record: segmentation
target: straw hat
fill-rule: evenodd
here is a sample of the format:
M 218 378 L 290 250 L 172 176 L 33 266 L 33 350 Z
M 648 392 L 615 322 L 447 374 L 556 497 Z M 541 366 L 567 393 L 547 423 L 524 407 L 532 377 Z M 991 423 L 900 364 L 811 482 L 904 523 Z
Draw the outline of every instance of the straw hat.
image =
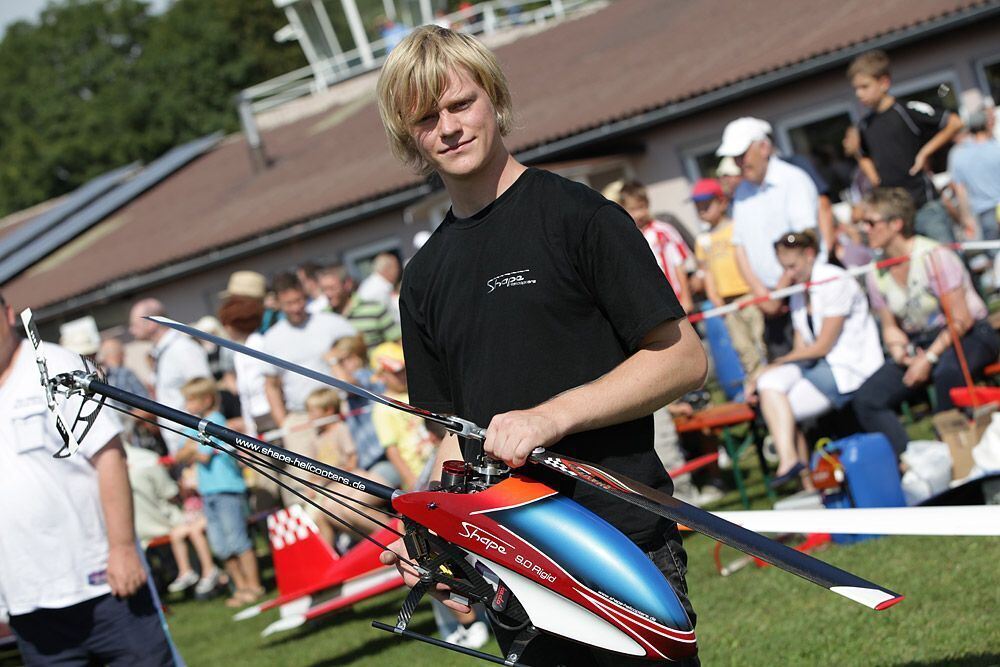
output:
M 266 296 L 266 279 L 262 274 L 252 271 L 244 270 L 234 272 L 230 275 L 226 290 L 222 291 L 219 295 L 222 300 L 231 296 L 241 296 L 262 299 Z

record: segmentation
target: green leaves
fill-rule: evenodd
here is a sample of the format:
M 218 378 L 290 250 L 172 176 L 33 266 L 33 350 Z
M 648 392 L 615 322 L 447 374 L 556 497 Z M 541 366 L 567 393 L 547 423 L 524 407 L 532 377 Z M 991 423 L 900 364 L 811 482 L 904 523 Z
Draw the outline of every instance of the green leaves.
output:
M 138 159 L 148 162 L 179 143 L 219 130 L 234 131 L 239 127 L 231 97 L 241 89 L 306 64 L 298 44 L 276 44 L 271 36 L 287 21 L 270 0 L 176 0 L 163 15 L 153 16 L 141 0 L 69 0 L 45 8 L 37 24 L 19 23 L 10 25 L 0 44 L 0 179 L 0 216 L 72 190 L 105 171 Z

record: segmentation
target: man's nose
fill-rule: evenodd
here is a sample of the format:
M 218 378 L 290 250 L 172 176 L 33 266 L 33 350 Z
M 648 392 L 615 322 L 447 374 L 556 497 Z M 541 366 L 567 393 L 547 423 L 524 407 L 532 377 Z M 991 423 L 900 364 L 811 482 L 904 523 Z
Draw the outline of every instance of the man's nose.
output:
M 445 112 L 442 112 L 439 117 L 439 126 L 441 135 L 446 136 L 452 135 L 461 131 L 461 124 L 456 115 Z

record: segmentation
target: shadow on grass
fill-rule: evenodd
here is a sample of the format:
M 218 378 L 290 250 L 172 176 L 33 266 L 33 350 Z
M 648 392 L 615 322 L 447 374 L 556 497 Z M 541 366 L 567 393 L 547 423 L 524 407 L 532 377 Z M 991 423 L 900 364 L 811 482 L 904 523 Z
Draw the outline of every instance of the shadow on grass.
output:
M 994 667 L 1000 664 L 1000 653 L 990 653 L 986 654 L 980 654 L 957 657 L 952 657 L 938 660 L 914 661 L 902 663 L 892 663 L 892 667 Z
M 340 655 L 331 657 L 311 664 L 309 667 L 334 667 L 342 665 L 349 665 L 361 658 L 374 656 L 402 641 L 416 643 L 415 640 L 408 640 L 393 634 L 371 628 L 371 632 L 378 636 Z M 407 629 L 422 634 L 430 634 L 436 632 L 436 625 L 432 617 L 420 622 L 412 622 Z

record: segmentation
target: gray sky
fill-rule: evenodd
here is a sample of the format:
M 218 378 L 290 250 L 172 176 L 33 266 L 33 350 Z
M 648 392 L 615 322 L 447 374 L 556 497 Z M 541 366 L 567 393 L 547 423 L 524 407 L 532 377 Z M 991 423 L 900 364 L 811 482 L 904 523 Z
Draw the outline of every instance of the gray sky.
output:
M 41 10 L 53 0 L 0 0 L 0 35 L 5 31 L 7 25 L 18 20 L 27 20 L 31 22 L 36 22 Z M 148 3 L 152 5 L 154 11 L 161 11 L 169 4 L 170 0 L 153 0 Z

